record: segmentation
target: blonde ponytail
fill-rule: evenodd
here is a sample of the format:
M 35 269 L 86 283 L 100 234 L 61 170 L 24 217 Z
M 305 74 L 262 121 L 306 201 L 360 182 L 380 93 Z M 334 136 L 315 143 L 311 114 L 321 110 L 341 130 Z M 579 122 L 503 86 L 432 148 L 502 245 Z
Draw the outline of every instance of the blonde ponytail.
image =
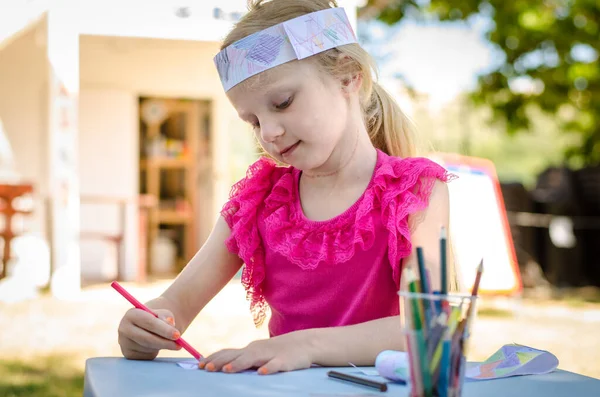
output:
M 416 146 L 414 142 L 414 135 L 411 121 L 408 119 L 388 92 L 375 81 L 372 81 L 372 93 L 369 98 L 369 103 L 365 110 L 365 120 L 369 135 L 374 146 L 386 153 L 393 156 L 402 157 L 412 157 L 416 155 Z
M 416 155 L 416 148 L 414 135 L 410 120 L 404 114 L 389 93 L 384 90 L 375 80 L 377 69 L 375 62 L 367 52 L 358 44 L 348 44 L 318 54 L 306 59 L 314 62 L 324 71 L 342 80 L 360 74 L 363 81 L 360 98 L 365 124 L 373 145 L 389 155 L 400 157 L 411 157 Z M 222 43 L 222 49 L 243 38 L 277 24 L 305 14 L 336 6 L 336 1 L 326 0 L 254 0 L 249 2 L 249 12 L 242 17 Z

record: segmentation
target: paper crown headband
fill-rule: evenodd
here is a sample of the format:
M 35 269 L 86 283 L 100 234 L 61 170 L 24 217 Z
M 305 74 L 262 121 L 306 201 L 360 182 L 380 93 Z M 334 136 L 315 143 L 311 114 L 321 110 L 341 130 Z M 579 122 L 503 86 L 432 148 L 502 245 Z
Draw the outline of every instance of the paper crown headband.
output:
M 215 63 L 225 91 L 254 75 L 292 60 L 305 58 L 341 45 L 356 43 L 357 40 L 343 8 L 339 7 L 326 9 L 304 15 L 284 22 L 255 33 L 235 42 L 218 53 L 214 58 Z

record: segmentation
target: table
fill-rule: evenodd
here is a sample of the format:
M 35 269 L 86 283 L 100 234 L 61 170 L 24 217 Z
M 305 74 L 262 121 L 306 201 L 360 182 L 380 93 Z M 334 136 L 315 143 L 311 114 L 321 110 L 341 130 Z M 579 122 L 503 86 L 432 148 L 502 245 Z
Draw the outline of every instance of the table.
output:
M 84 397 L 161 396 L 184 397 L 217 396 L 221 397 L 234 396 L 264 396 L 275 397 L 280 396 L 293 397 L 297 396 L 314 397 L 339 396 L 381 396 L 408 397 L 410 391 L 406 385 L 389 384 L 388 391 L 383 393 L 376 390 L 331 379 L 325 373 L 333 368 L 313 368 L 306 370 L 263 376 L 250 372 L 238 374 L 214 373 L 198 370 L 185 370 L 174 363 L 180 359 L 168 358 L 159 358 L 153 361 L 135 361 L 112 357 L 89 358 L 86 363 Z M 560 370 L 550 374 L 508 378 L 489 381 L 466 381 L 463 397 L 522 397 L 546 396 L 551 397 L 600 397 L 600 380 Z M 346 366 L 335 370 L 356 374 L 358 369 Z M 375 377 L 367 377 L 371 379 L 380 380 Z

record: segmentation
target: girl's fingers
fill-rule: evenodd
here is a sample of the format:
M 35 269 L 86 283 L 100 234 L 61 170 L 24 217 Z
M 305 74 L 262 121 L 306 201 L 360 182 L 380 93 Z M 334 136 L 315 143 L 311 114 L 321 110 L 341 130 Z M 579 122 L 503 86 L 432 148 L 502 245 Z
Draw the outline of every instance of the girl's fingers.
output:
M 164 338 L 146 330 L 138 327 L 133 327 L 128 333 L 127 337 L 133 340 L 140 345 L 147 348 L 158 350 L 165 349 L 173 350 L 177 350 L 179 349 L 178 345 L 173 340 Z
M 158 354 L 158 350 L 154 349 L 147 348 L 138 344 L 138 343 L 124 336 L 119 336 L 119 343 L 123 354 L 127 359 L 142 360 L 151 360 L 155 358 Z
M 151 360 L 155 358 L 161 349 L 180 350 L 182 347 L 173 341 L 180 338 L 180 332 L 174 326 L 175 322 L 172 313 L 167 310 L 156 310 L 158 318 L 149 313 L 139 309 L 129 309 L 120 323 L 118 331 L 119 337 L 119 343 L 124 356 L 129 359 Z
M 224 349 L 210 355 L 206 357 L 203 357 L 200 361 L 200 363 L 206 364 L 219 357 L 229 352 L 236 350 L 237 349 Z
M 180 332 L 174 326 L 167 324 L 167 322 L 156 317 L 142 310 L 136 309 L 130 309 L 133 311 L 130 316 L 130 319 L 133 325 L 145 330 L 151 333 L 166 339 L 175 340 L 180 338 Z
M 175 319 L 171 311 L 164 309 L 157 309 L 153 311 L 159 316 L 157 317 L 173 327 L 175 327 Z
M 223 372 L 234 373 L 246 370 L 252 368 L 256 368 L 261 366 L 265 364 L 268 360 L 263 359 L 265 358 L 258 357 L 251 353 L 245 353 L 240 355 L 235 359 L 229 363 L 223 366 Z
M 277 372 L 288 371 L 288 370 L 283 361 L 277 358 L 274 358 L 268 362 L 264 365 L 262 366 L 258 369 L 258 373 L 261 375 L 265 375 L 277 373 Z
M 237 349 L 225 349 L 211 355 L 204 360 L 204 366 L 198 366 L 208 371 L 221 371 L 224 365 L 225 365 L 236 359 L 241 353 L 241 350 Z
M 137 353 L 144 354 L 154 353 L 157 352 L 157 349 L 149 348 L 141 345 L 134 340 L 126 337 L 124 337 L 123 340 L 126 343 L 120 343 L 123 345 L 129 350 Z
M 125 357 L 131 360 L 151 360 L 155 358 L 156 354 L 157 353 L 147 353 L 139 352 L 134 350 L 130 350 Z

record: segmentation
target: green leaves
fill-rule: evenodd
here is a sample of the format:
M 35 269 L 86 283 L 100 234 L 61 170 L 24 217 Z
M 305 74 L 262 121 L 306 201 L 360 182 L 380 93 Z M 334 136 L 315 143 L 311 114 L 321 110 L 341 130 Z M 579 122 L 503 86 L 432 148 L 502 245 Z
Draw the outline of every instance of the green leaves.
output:
M 600 164 L 600 98 L 600 0 L 523 0 L 517 1 L 495 0 L 466 0 L 461 2 L 442 0 L 403 1 L 399 0 L 369 0 L 360 13 L 365 16 L 374 16 L 388 24 L 394 24 L 405 18 L 424 18 L 442 21 L 466 20 L 475 15 L 492 20 L 486 38 L 505 55 L 504 62 L 500 62 L 497 68 L 480 77 L 478 88 L 469 96 L 475 104 L 490 107 L 496 120 L 505 122 L 507 133 L 517 133 L 528 129 L 530 120 L 526 109 L 532 106 L 539 108 L 551 116 L 558 127 L 566 134 L 577 134 L 581 137 L 579 146 L 572 147 L 564 153 L 566 159 L 574 158 L 581 165 Z M 561 117 L 565 109 L 569 109 L 570 117 Z

